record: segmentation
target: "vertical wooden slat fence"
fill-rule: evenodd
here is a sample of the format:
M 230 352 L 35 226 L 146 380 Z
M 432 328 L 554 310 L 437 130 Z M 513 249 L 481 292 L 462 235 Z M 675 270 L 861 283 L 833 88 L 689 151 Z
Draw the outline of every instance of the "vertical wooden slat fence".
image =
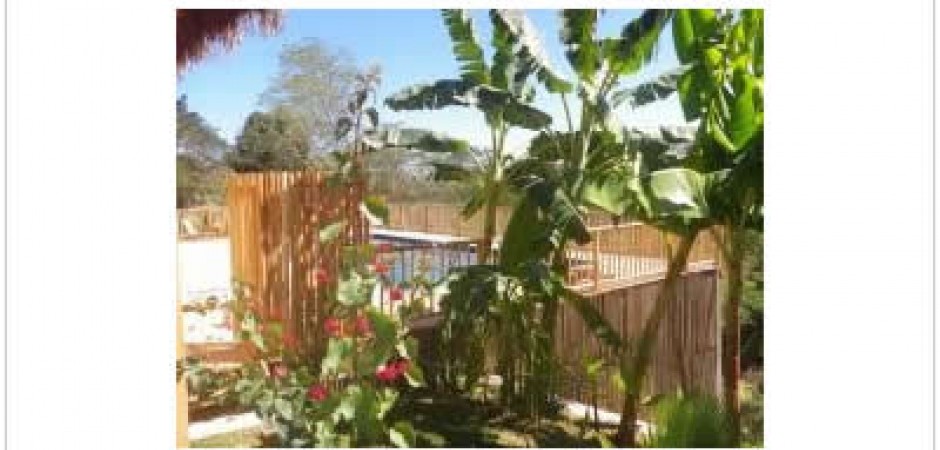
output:
M 316 171 L 295 171 L 233 174 L 228 177 L 227 196 L 233 277 L 245 290 L 263 318 L 282 321 L 286 334 L 292 334 L 305 349 L 315 352 L 322 350 L 321 322 L 323 313 L 322 296 L 315 278 L 315 269 L 322 268 L 333 274 L 337 274 L 341 246 L 350 244 L 367 242 L 369 226 L 357 209 L 364 190 L 362 184 L 333 187 L 327 185 L 324 174 Z M 347 221 L 346 233 L 325 246 L 319 242 L 319 231 L 327 225 L 343 219 Z
M 719 393 L 718 372 L 717 289 L 717 271 L 713 265 L 705 264 L 686 272 L 678 285 L 676 301 L 667 308 L 657 338 L 656 349 L 647 374 L 646 393 L 650 395 L 673 392 L 684 384 L 688 388 L 715 395 Z M 607 361 L 617 361 L 585 325 L 576 311 L 566 306 L 561 309 L 556 336 L 556 349 L 564 369 L 562 379 L 562 393 L 564 397 L 587 403 L 591 402 L 591 388 L 586 379 L 583 361 L 587 354 L 593 357 L 604 356 Z M 590 300 L 622 337 L 629 339 L 637 339 L 651 312 L 662 283 L 662 277 L 653 275 L 634 279 L 630 285 L 589 296 Z M 609 367 L 601 374 L 597 384 L 599 407 L 618 413 L 624 398 L 611 381 L 617 367 Z

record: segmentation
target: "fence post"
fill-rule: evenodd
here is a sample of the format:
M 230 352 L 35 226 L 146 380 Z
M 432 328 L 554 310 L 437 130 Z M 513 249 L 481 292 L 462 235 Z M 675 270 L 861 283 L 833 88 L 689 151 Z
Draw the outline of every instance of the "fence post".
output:
M 424 208 L 425 212 L 424 223 L 424 231 L 426 232 L 430 232 L 430 205 L 425 203 Z
M 599 289 L 600 268 L 601 265 L 600 260 L 600 244 L 601 232 L 597 231 L 594 241 L 593 256 L 594 261 L 593 276 L 593 287 L 595 292 Z
M 177 318 L 176 331 L 176 350 L 177 362 L 176 411 L 177 415 L 176 426 L 176 442 L 177 448 L 185 448 L 189 447 L 188 436 L 188 424 L 189 420 L 188 409 L 188 388 L 185 376 L 181 371 L 186 357 L 185 353 L 183 316 L 182 305 L 182 289 L 180 277 L 181 271 L 179 258 L 177 258 L 177 301 L 176 314 Z

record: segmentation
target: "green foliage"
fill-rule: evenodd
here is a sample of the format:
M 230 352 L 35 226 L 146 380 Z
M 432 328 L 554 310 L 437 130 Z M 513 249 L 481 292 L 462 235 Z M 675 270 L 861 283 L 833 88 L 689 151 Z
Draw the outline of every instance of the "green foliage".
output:
M 224 199 L 224 169 L 209 161 L 198 158 L 188 154 L 177 154 L 176 161 L 176 200 L 177 208 L 188 208 L 210 204 L 221 204 Z
M 746 236 L 745 250 L 743 296 L 740 313 L 741 317 L 741 359 L 742 371 L 763 366 L 764 316 L 763 273 L 763 232 L 749 231 Z
M 490 302 L 499 297 L 499 274 L 487 266 L 470 266 L 456 269 L 441 281 L 448 286 L 448 292 L 441 300 L 442 321 L 438 332 L 440 336 L 440 357 L 439 368 L 435 375 L 435 384 L 453 391 L 470 391 L 484 372 L 484 355 L 489 326 L 494 323 L 489 318 L 490 313 L 497 311 L 490 308 Z
M 656 408 L 654 420 L 655 429 L 646 446 L 661 448 L 717 448 L 733 446 L 730 437 L 730 422 L 726 412 L 722 408 L 717 399 L 708 396 L 698 395 L 681 395 L 671 396 L 659 402 Z
M 470 153 L 474 163 L 459 177 L 471 190 L 464 208 L 464 214 L 468 216 L 479 210 L 483 210 L 482 239 L 480 257 L 484 263 L 491 260 L 491 245 L 496 232 L 495 212 L 496 206 L 507 201 L 509 188 L 505 173 L 512 159 L 504 149 L 507 134 L 513 126 L 537 131 L 548 128 L 551 123 L 551 116 L 531 106 L 535 91 L 528 80 L 533 76 L 545 83 L 551 92 L 563 92 L 571 89 L 570 85 L 559 77 L 550 67 L 531 25 L 524 15 L 515 11 L 491 10 L 493 57 L 489 64 L 485 61 L 481 46 L 477 43 L 471 20 L 466 12 L 458 10 L 442 10 L 442 16 L 452 41 L 454 54 L 461 68 L 460 79 L 444 79 L 429 83 L 410 86 L 387 98 L 385 104 L 393 110 L 437 109 L 451 106 L 474 107 L 484 114 L 491 136 L 490 149 Z M 448 166 L 441 166 L 441 179 L 455 173 L 453 162 Z
M 177 208 L 188 208 L 201 205 L 221 203 L 224 189 L 224 170 L 218 162 L 228 147 L 228 143 L 219 136 L 218 130 L 208 124 L 200 114 L 189 110 L 186 95 L 181 95 L 176 102 L 176 134 L 177 146 L 176 169 L 177 190 L 176 197 Z
M 470 187 L 459 181 L 448 181 L 435 179 L 435 168 L 438 163 L 437 155 L 431 153 L 397 147 L 388 147 L 379 151 L 369 152 L 364 155 L 364 167 L 367 174 L 368 192 L 383 197 L 390 202 L 424 201 L 434 203 L 444 203 L 459 204 L 467 199 Z M 449 155 L 443 155 L 442 160 L 446 161 Z
M 428 109 L 439 109 L 450 106 L 472 106 L 491 116 L 497 115 L 507 124 L 533 130 L 540 130 L 551 124 L 551 116 L 527 104 L 511 92 L 488 85 L 473 84 L 464 80 L 439 80 L 433 83 L 413 85 L 387 98 L 385 104 L 394 111 Z
M 602 48 L 611 70 L 623 75 L 635 73 L 651 61 L 655 53 L 660 34 L 673 12 L 666 10 L 651 9 L 643 11 L 637 19 L 629 22 L 623 29 L 621 35 L 617 38 L 607 38 L 602 41 Z
M 380 196 L 372 195 L 368 195 L 363 200 L 361 206 L 362 211 L 374 222 L 379 223 L 384 223 L 388 221 L 389 215 L 389 210 L 384 198 Z
M 190 357 L 183 360 L 182 375 L 186 378 L 189 395 L 196 398 L 196 403 L 205 406 L 214 406 L 223 407 L 233 405 L 231 388 L 239 378 L 239 370 L 217 370 L 207 366 L 197 358 Z
M 176 102 L 176 130 L 177 152 L 193 156 L 198 159 L 205 159 L 218 160 L 229 145 L 218 133 L 217 129 L 213 127 L 198 113 L 189 109 L 186 95 L 181 95 Z
M 763 374 L 762 370 L 751 370 L 746 372 L 742 381 L 741 416 L 742 447 L 764 448 L 764 397 Z
M 616 92 L 612 95 L 612 106 L 616 108 L 624 103 L 628 103 L 630 107 L 636 108 L 665 99 L 676 92 L 679 79 L 683 76 L 687 69 L 683 66 L 678 68 L 664 73 L 650 81 L 639 84 L 630 88 L 623 89 Z
M 601 55 L 601 50 L 597 43 L 595 35 L 597 22 L 599 15 L 598 10 L 580 9 L 566 9 L 561 11 L 562 28 L 560 32 L 560 38 L 566 49 L 565 53 L 570 65 L 574 70 L 580 80 L 592 83 L 602 62 Z
M 305 39 L 284 46 L 278 57 L 278 68 L 269 85 L 260 97 L 260 102 L 269 108 L 288 107 L 296 113 L 307 133 L 308 147 L 316 154 L 340 149 L 348 144 L 348 140 L 336 141 L 335 128 L 338 120 L 347 115 L 349 103 L 355 92 L 359 70 L 354 63 L 354 58 L 346 51 L 333 48 L 318 39 Z
M 232 169 L 239 172 L 274 170 L 299 170 L 308 164 L 309 143 L 307 129 L 298 115 L 284 107 L 279 107 L 271 112 L 253 112 L 247 119 L 233 152 L 226 154 L 226 163 Z
M 471 84 L 486 84 L 489 80 L 489 74 L 482 49 L 478 43 L 474 32 L 472 20 L 467 11 L 463 10 L 446 9 L 441 12 L 453 45 L 453 53 L 460 64 L 461 78 Z
M 536 76 L 537 80 L 543 84 L 550 93 L 564 93 L 571 92 L 573 88 L 572 84 L 562 78 L 552 66 L 540 42 L 534 26 L 524 13 L 518 10 L 510 10 L 494 9 L 489 11 L 494 30 L 494 40 L 498 40 L 497 49 L 504 56 L 498 59 L 504 65 L 499 69 L 494 68 L 494 74 L 505 80 L 501 86 L 505 88 L 510 80 L 514 82 L 524 82 L 533 72 Z
M 627 24 L 620 38 L 611 38 L 601 42 L 595 38 L 597 11 L 567 10 L 562 12 L 563 27 L 561 35 L 569 61 L 577 75 L 582 109 L 580 127 L 565 133 L 543 131 L 531 142 L 529 155 L 510 164 L 505 172 L 511 182 L 523 195 L 515 208 L 505 232 L 498 266 L 483 266 L 461 273 L 452 285 L 449 307 L 459 312 L 470 308 L 480 312 L 472 322 L 453 320 L 466 335 L 455 334 L 462 341 L 482 342 L 489 338 L 500 341 L 497 369 L 504 379 L 502 399 L 544 406 L 552 392 L 555 357 L 552 343 L 558 304 L 564 298 L 571 302 L 599 334 L 613 345 L 624 345 L 613 330 L 594 309 L 574 296 L 566 296 L 563 280 L 566 268 L 565 251 L 568 241 L 586 243 L 590 238 L 582 215 L 589 203 L 588 188 L 603 181 L 615 168 L 625 166 L 630 154 L 612 115 L 610 95 L 620 76 L 634 72 L 651 58 L 657 38 L 670 12 L 649 11 Z M 519 54 L 539 54 L 533 50 L 520 51 L 530 40 L 523 16 L 495 11 L 490 14 L 494 22 L 494 46 L 493 83 L 524 93 L 505 72 L 519 73 L 519 67 L 510 63 L 510 55 L 529 65 L 524 74 L 549 66 L 544 58 L 523 58 Z M 646 210 L 651 211 L 662 202 L 682 203 L 672 183 L 662 177 L 641 182 L 636 175 L 624 187 L 631 187 L 633 194 L 618 213 L 634 212 L 642 207 L 635 198 L 648 193 L 641 188 L 651 184 L 654 192 L 663 191 L 657 202 L 647 201 Z M 538 77 L 549 91 L 561 94 L 567 113 L 566 86 L 575 85 L 555 78 L 547 69 Z M 476 286 L 474 296 L 459 291 L 463 283 Z M 671 218 L 675 212 L 656 209 L 654 213 Z M 598 77 L 600 67 L 614 67 Z M 472 361 L 477 352 L 467 351 L 467 360 Z M 449 170 L 450 174 L 465 176 L 461 171 Z M 468 362 L 464 366 L 475 369 L 479 365 Z M 516 364 L 522 357 L 523 367 Z
M 410 424 L 399 419 L 392 423 L 388 416 L 405 385 L 416 387 L 423 385 L 423 373 L 413 361 L 418 350 L 404 325 L 405 317 L 396 317 L 383 313 L 370 305 L 373 287 L 389 283 L 383 274 L 374 273 L 363 264 L 376 253 L 370 246 L 346 248 L 340 279 L 335 291 L 329 292 L 328 317 L 321 323 L 328 337 L 325 354 L 315 362 L 297 351 L 284 336 L 281 326 L 275 321 L 261 321 L 247 305 L 239 309 L 245 339 L 253 343 L 262 360 L 242 367 L 243 375 L 234 388 L 241 402 L 252 407 L 276 433 L 280 445 L 294 447 L 415 446 L 415 436 Z
M 720 179 L 703 192 L 712 220 L 724 227 L 724 236 L 719 243 L 726 275 L 725 304 L 722 329 L 723 340 L 732 344 L 722 354 L 725 405 L 738 405 L 736 360 L 739 356 L 739 342 L 732 341 L 739 327 L 737 313 L 741 307 L 744 280 L 743 271 L 746 244 L 746 230 L 762 230 L 763 211 L 763 10 L 717 12 L 713 10 L 683 10 L 676 13 L 673 23 L 674 41 L 679 58 L 686 68 L 677 81 L 677 88 L 686 118 L 699 120 L 696 142 L 690 155 L 682 163 L 688 169 L 709 174 L 721 174 Z M 740 443 L 740 411 L 731 410 L 733 445 Z
M 319 241 L 322 243 L 328 243 L 334 240 L 342 234 L 348 222 L 344 219 L 327 225 L 322 228 L 319 232 Z

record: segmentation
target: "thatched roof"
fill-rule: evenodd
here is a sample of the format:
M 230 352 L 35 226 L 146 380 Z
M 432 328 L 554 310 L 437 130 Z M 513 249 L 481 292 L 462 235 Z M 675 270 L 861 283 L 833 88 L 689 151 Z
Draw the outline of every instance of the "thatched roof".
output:
M 235 46 L 247 31 L 252 30 L 268 34 L 276 32 L 282 23 L 282 14 L 280 10 L 246 9 L 210 9 L 206 10 L 190 9 L 178 9 L 176 13 L 177 17 L 177 72 L 181 72 L 219 47 L 229 50 Z

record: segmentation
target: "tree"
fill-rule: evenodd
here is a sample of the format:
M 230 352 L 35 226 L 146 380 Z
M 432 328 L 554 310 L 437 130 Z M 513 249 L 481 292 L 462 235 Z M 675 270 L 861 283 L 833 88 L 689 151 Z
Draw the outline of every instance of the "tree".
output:
M 510 167 L 510 180 L 526 194 L 517 206 L 507 227 L 500 262 L 504 269 L 523 268 L 533 259 L 548 261 L 557 277 L 564 279 L 568 269 L 567 247 L 570 240 L 584 244 L 591 239 L 582 215 L 592 205 L 591 187 L 602 180 L 613 167 L 623 166 L 628 157 L 629 133 L 624 133 L 615 117 L 611 106 L 613 93 L 622 78 L 635 73 L 652 58 L 660 34 L 672 11 L 646 10 L 637 18 L 625 24 L 619 36 L 597 37 L 597 22 L 601 12 L 594 10 L 564 10 L 560 13 L 562 25 L 560 38 L 566 49 L 567 60 L 577 78 L 576 82 L 561 82 L 550 77 L 539 77 L 548 92 L 560 95 L 568 128 L 567 132 L 541 131 L 531 143 L 528 156 Z M 534 38 L 527 20 L 522 13 L 498 11 L 517 41 L 523 44 L 519 51 L 525 64 L 535 68 L 537 73 L 548 64 Z M 627 358 L 628 345 L 623 345 L 622 372 L 636 373 L 634 386 L 641 386 L 653 339 L 644 339 L 638 346 L 641 350 L 630 352 L 635 357 Z M 539 321 L 546 343 L 553 344 L 560 297 L 544 296 L 543 318 Z M 694 234 L 683 239 L 670 262 L 667 280 L 673 280 L 685 264 L 685 259 L 694 239 Z M 579 86 L 576 94 L 580 102 L 580 113 L 573 119 L 565 86 Z M 629 212 L 636 218 L 649 217 L 651 213 L 632 206 Z M 659 303 L 665 303 L 673 283 L 666 282 Z M 632 437 L 632 419 L 626 406 L 623 423 L 629 423 L 631 428 L 624 431 Z M 538 382 L 548 384 L 543 389 L 546 394 L 552 393 L 554 380 L 550 378 Z M 629 391 L 625 397 L 634 405 L 640 396 Z M 547 358 L 542 372 L 552 373 L 551 358 Z M 654 336 L 659 320 L 652 320 L 649 335 Z M 579 307 L 582 317 L 591 312 Z M 552 347 L 543 351 L 551 357 Z M 626 446 L 634 442 L 620 439 Z
M 627 96 L 635 106 L 665 98 L 677 91 L 687 120 L 700 120 L 693 152 L 682 162 L 686 169 L 700 173 L 720 174 L 722 180 L 706 191 L 709 215 L 722 231 L 714 233 L 721 252 L 725 285 L 722 312 L 722 376 L 724 402 L 731 414 L 735 446 L 740 442 L 740 314 L 745 289 L 744 270 L 749 231 L 762 231 L 763 215 L 763 10 L 724 11 L 706 10 L 680 10 L 673 20 L 674 43 L 682 68 L 629 91 Z
M 230 145 L 219 136 L 217 129 L 208 124 L 200 114 L 189 110 L 186 95 L 182 95 L 176 101 L 177 128 L 177 159 L 176 163 L 177 189 L 177 208 L 186 208 L 209 203 L 216 203 L 221 200 L 223 187 L 223 172 L 219 162 Z
M 321 41 L 314 39 L 307 39 L 296 43 L 285 45 L 279 56 L 279 69 L 269 86 L 261 95 L 260 102 L 268 107 L 288 106 L 300 116 L 309 134 L 309 147 L 314 152 L 320 153 L 344 147 L 349 141 L 337 141 L 335 137 L 335 127 L 339 119 L 346 114 L 349 99 L 354 97 L 358 72 L 351 55 L 344 51 L 330 48 Z
M 305 125 L 299 116 L 286 107 L 278 107 L 270 112 L 254 112 L 247 119 L 241 134 L 238 138 L 234 151 L 226 154 L 226 164 L 235 171 L 296 170 L 305 167 L 308 161 L 309 141 Z
M 506 197 L 509 188 L 505 174 L 509 158 L 504 149 L 507 135 L 513 126 L 534 130 L 547 129 L 551 122 L 549 115 L 530 106 L 535 94 L 534 88 L 528 81 L 533 74 L 561 89 L 571 90 L 571 86 L 559 78 L 546 64 L 537 67 L 524 63 L 533 55 L 526 53 L 529 48 L 512 31 L 512 27 L 529 23 L 507 21 L 505 13 L 494 10 L 490 12 L 493 29 L 492 40 L 494 48 L 492 62 L 485 61 L 482 48 L 477 41 L 471 18 L 465 10 L 442 10 L 442 16 L 453 45 L 453 52 L 460 65 L 460 78 L 439 80 L 433 83 L 413 85 L 387 98 L 385 104 L 394 111 L 407 110 L 438 109 L 452 106 L 475 107 L 483 113 L 490 131 L 491 147 L 485 160 L 477 158 L 481 170 L 474 177 L 462 167 L 439 165 L 443 177 L 450 175 L 455 179 L 472 178 L 478 181 L 477 186 L 464 208 L 463 214 L 468 217 L 483 209 L 482 239 L 479 253 L 482 264 L 490 261 L 493 239 L 496 232 L 496 208 Z
M 723 314 L 723 372 L 725 404 L 732 414 L 734 441 L 738 443 L 739 311 L 746 229 L 760 229 L 762 221 L 762 157 L 763 99 L 762 15 L 760 10 L 718 14 L 713 10 L 647 11 L 626 25 L 618 38 L 596 39 L 594 33 L 598 12 L 589 10 L 567 10 L 562 13 L 562 39 L 567 48 L 566 56 L 577 74 L 582 111 L 580 127 L 575 131 L 564 94 L 562 98 L 570 133 L 543 133 L 535 140 L 553 146 L 552 150 L 536 152 L 520 165 L 520 178 L 528 193 L 527 199 L 520 203 L 507 228 L 502 265 L 508 257 L 518 262 L 563 252 L 567 237 L 584 233 L 579 211 L 586 203 L 638 218 L 680 238 L 677 247 L 669 249 L 669 267 L 655 308 L 638 340 L 611 343 L 621 351 L 621 374 L 627 389 L 618 440 L 621 445 L 635 446 L 635 421 L 639 399 L 663 310 L 674 297 L 675 282 L 698 233 L 718 224 L 724 232 L 715 234 L 726 266 L 727 299 Z M 687 121 L 699 120 L 695 142 L 681 159 L 667 153 L 653 154 L 643 142 L 625 142 L 611 112 L 627 98 L 635 105 L 663 98 L 678 89 Z M 684 66 L 638 88 L 614 92 L 618 76 L 633 73 L 652 57 L 660 32 L 671 19 L 677 55 Z M 626 146 L 626 159 L 606 159 L 609 144 Z M 542 248 L 543 256 L 533 255 L 532 250 Z M 552 314 L 543 321 L 550 328 Z
M 176 161 L 176 198 L 177 208 L 189 208 L 209 204 L 220 204 L 223 199 L 223 192 L 224 168 L 216 164 L 210 164 L 205 161 L 187 154 L 178 154 Z
M 185 153 L 198 158 L 219 160 L 224 152 L 228 147 L 228 143 L 220 136 L 217 129 L 208 124 L 202 116 L 197 112 L 189 110 L 186 95 L 181 95 L 176 102 L 176 129 L 177 153 Z

